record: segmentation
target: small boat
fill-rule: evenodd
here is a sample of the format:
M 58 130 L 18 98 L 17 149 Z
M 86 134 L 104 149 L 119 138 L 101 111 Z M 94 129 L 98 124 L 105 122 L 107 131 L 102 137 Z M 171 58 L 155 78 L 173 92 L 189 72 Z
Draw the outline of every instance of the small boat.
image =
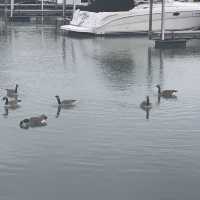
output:
M 64 25 L 60 27 L 63 31 L 75 33 L 83 33 L 95 35 L 104 35 L 123 34 L 140 33 L 144 33 L 148 31 L 149 25 L 149 4 L 140 4 L 136 6 L 132 9 L 128 11 L 110 12 L 93 12 L 77 10 L 75 11 L 72 19 L 69 25 Z M 166 31 L 187 30 L 197 29 L 200 25 L 200 2 L 181 2 L 170 0 L 166 0 L 165 7 L 165 27 Z M 159 2 L 153 4 L 153 17 L 152 21 L 153 31 L 160 31 L 161 27 L 161 20 L 162 4 Z

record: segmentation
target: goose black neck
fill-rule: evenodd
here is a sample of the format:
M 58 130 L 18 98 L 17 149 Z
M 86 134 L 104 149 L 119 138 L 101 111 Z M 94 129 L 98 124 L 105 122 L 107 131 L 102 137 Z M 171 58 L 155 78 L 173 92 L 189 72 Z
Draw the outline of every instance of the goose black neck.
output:
M 147 98 L 147 106 L 150 104 L 149 97 L 148 95 Z
M 16 83 L 15 92 L 16 93 L 17 93 L 18 85 Z
M 156 86 L 158 87 L 158 93 L 161 94 L 161 90 L 160 86 Z
M 59 96 L 56 96 L 57 101 L 60 106 L 61 102 Z

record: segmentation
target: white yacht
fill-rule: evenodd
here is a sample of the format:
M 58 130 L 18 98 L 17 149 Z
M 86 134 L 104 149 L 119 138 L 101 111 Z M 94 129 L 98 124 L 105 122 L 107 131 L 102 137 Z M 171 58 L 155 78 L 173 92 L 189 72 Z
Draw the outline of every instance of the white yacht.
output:
M 112 12 L 92 12 L 76 10 L 71 21 L 69 25 L 61 26 L 61 29 L 68 32 L 85 33 L 97 35 L 116 34 L 127 34 L 141 32 L 147 32 L 149 25 L 149 4 L 141 4 L 136 6 L 132 9 L 128 11 Z M 166 0 L 165 7 L 165 26 L 166 30 L 183 30 L 192 29 L 200 27 L 200 2 L 181 2 L 169 0 Z M 153 3 L 153 19 L 152 21 L 153 31 L 159 31 L 161 26 L 161 17 L 162 3 Z

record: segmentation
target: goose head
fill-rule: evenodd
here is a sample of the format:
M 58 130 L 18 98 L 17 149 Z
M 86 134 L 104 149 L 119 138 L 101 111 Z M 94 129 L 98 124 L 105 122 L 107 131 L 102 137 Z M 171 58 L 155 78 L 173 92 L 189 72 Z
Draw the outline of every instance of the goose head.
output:
M 29 119 L 25 118 L 27 119 L 22 120 L 19 125 L 20 127 L 20 128 L 24 129 L 28 129 L 29 127 L 30 119 Z
M 157 87 L 159 90 L 160 86 L 159 84 L 158 84 L 154 87 Z
M 161 88 L 159 84 L 158 83 L 155 87 L 159 88 L 158 89 L 158 93 L 160 94 L 161 92 Z

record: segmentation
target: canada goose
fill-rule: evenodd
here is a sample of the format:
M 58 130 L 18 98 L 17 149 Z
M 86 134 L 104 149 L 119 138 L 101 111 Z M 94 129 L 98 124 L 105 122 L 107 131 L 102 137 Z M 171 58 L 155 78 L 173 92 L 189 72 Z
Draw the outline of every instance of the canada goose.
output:
M 35 128 L 33 127 L 37 127 L 46 126 L 47 125 L 47 121 L 48 117 L 46 115 L 42 114 L 42 115 L 35 117 L 27 118 L 21 121 L 19 125 L 20 125 L 20 127 L 24 129 L 28 129 L 30 127 Z
M 142 103 L 141 101 L 140 107 L 144 110 L 148 110 L 152 108 L 152 103 L 150 103 L 149 96 L 147 96 L 146 99 L 146 101 L 145 99 Z
M 160 85 L 156 85 L 156 86 L 158 89 L 158 95 L 162 97 L 168 98 L 172 98 L 176 96 L 173 94 L 179 91 L 173 89 L 171 90 L 162 90 L 161 92 L 161 88 Z
M 18 84 L 16 84 L 15 89 L 6 89 L 7 93 L 7 96 L 10 97 L 16 97 L 17 96 L 18 88 Z
M 58 104 L 60 107 L 65 107 L 74 106 L 77 101 L 78 100 L 70 99 L 61 101 L 59 96 L 58 95 L 54 96 L 56 97 Z
M 8 100 L 8 97 L 3 97 L 4 102 L 5 100 L 5 105 L 4 103 L 5 107 L 15 107 L 19 104 L 17 103 L 22 101 L 21 100 L 14 98 L 16 99 Z

